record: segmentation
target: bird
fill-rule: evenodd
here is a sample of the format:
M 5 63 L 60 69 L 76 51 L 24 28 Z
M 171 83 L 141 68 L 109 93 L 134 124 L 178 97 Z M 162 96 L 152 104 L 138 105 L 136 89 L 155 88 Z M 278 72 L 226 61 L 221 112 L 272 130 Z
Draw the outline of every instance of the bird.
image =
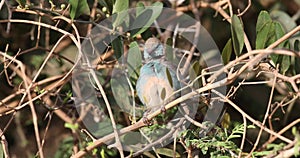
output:
M 150 111 L 160 109 L 158 108 L 163 108 L 165 104 L 173 100 L 178 95 L 174 95 L 174 92 L 180 89 L 180 76 L 177 76 L 176 69 L 177 67 L 171 62 L 166 60 L 165 55 L 164 47 L 162 43 L 155 37 L 150 37 L 145 43 L 144 47 L 143 56 L 145 61 L 144 65 L 140 68 L 140 74 L 136 84 L 136 89 L 138 97 L 144 106 L 146 106 Z

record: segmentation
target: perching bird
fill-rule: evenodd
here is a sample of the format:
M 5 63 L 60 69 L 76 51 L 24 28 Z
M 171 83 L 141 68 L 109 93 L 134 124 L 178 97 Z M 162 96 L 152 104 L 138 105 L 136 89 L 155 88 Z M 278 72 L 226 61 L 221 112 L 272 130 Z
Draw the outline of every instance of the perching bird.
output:
M 140 75 L 137 81 L 136 88 L 138 96 L 141 102 L 150 110 L 155 110 L 162 107 L 165 104 L 173 100 L 177 96 L 172 93 L 180 88 L 180 83 L 179 78 L 176 74 L 176 66 L 172 65 L 172 62 L 166 61 L 165 56 L 164 47 L 157 38 L 149 38 L 145 43 L 143 55 L 144 55 L 145 63 L 140 70 Z

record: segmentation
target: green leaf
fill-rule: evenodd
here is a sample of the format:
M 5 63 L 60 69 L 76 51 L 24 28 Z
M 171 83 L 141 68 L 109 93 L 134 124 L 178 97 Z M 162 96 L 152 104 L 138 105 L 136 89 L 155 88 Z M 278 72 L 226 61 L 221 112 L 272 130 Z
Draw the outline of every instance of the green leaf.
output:
M 167 61 L 174 61 L 175 57 L 176 59 L 175 53 L 173 53 L 172 43 L 173 44 L 172 38 L 168 38 L 166 42 L 165 49 L 165 54 Z
M 151 9 L 146 9 L 142 12 L 141 12 L 139 16 L 138 15 L 136 19 L 134 19 L 134 20 L 130 27 L 131 32 L 131 36 L 134 38 L 137 35 L 142 33 L 147 29 L 148 29 L 149 26 L 146 25 L 149 23 L 151 16 L 152 18 L 153 10 Z
M 291 57 L 286 55 L 285 54 L 282 58 L 280 70 L 281 73 L 285 74 L 291 65 Z
M 129 19 L 128 10 L 127 12 L 129 5 L 129 0 L 116 0 L 113 6 L 113 14 L 117 14 L 116 15 L 112 17 L 116 18 L 113 21 L 113 27 L 115 28 L 119 26 L 125 21 L 127 22 L 125 23 L 129 23 Z
M 225 46 L 222 51 L 222 55 L 223 63 L 226 64 L 230 61 L 231 56 L 232 52 L 232 42 L 231 37 L 227 42 Z
M 189 76 L 191 81 L 193 81 L 197 78 L 199 74 L 201 74 L 202 67 L 201 66 L 199 61 L 195 61 L 191 66 L 189 69 Z M 202 86 L 202 81 L 203 80 L 199 79 L 195 82 L 194 82 L 193 86 L 194 88 L 198 88 Z
M 285 34 L 285 32 L 282 26 L 279 22 L 273 22 L 275 31 L 276 40 L 277 40 L 284 36 Z M 278 47 L 279 48 L 284 48 L 284 45 L 286 45 L 286 42 L 282 42 Z
M 159 148 L 155 150 L 157 151 L 156 152 L 161 155 L 163 155 L 169 157 L 175 157 L 173 156 L 177 157 L 180 157 L 180 155 L 177 151 L 174 156 L 174 151 L 172 149 L 166 148 Z
M 296 74 L 300 74 L 300 57 L 298 56 L 296 56 L 295 59 L 295 70 Z M 300 41 L 298 40 L 297 39 L 294 43 L 294 49 L 297 53 L 298 52 L 300 51 Z
M 122 55 L 124 51 L 123 44 L 121 36 L 119 36 L 113 40 L 111 44 L 112 44 L 112 47 L 114 51 L 114 54 L 118 60 Z
M 253 125 L 248 125 L 247 128 L 250 129 L 254 129 L 257 128 Z
M 292 127 L 292 133 L 295 137 L 297 133 L 297 128 L 296 127 Z
M 207 146 L 203 146 L 205 147 L 201 148 L 201 152 L 205 155 L 209 149 Z
M 123 24 L 123 22 L 126 22 L 127 25 L 129 22 L 129 15 L 127 11 L 123 11 L 121 12 L 116 14 L 112 16 L 113 22 L 113 29 L 114 29 L 119 26 Z
M 123 11 L 128 10 L 129 4 L 129 0 L 116 0 L 113 6 L 113 15 L 115 13 L 119 13 Z
M 160 94 L 161 99 L 164 100 L 165 100 L 166 96 L 166 90 L 167 89 L 163 88 Z
M 3 148 L 1 143 L 0 145 L 0 158 L 4 158 L 4 153 Z
M 25 8 L 26 2 L 26 0 L 16 0 L 20 7 L 21 6 L 23 8 Z
M 100 152 L 101 157 L 104 158 L 106 157 L 105 150 L 102 148 Z
M 295 20 L 286 13 L 282 11 L 278 10 L 275 10 L 271 12 L 270 15 L 273 20 L 281 24 L 282 28 L 283 28 L 284 32 L 288 32 L 297 27 Z M 291 47 L 294 48 L 294 44 L 297 39 L 299 39 L 300 35 L 299 31 L 298 33 L 297 33 L 293 36 L 288 39 L 290 40 L 288 40 Z
M 271 151 L 262 151 L 258 152 L 253 152 L 253 154 L 251 155 L 258 157 L 267 156 L 265 155 L 269 155 L 273 152 Z
M 98 130 L 94 133 L 93 134 L 97 137 L 102 137 L 114 131 L 113 130 L 111 123 L 108 119 L 105 119 L 98 123 Z
M 275 10 L 271 12 L 270 15 L 273 20 L 274 21 L 279 22 L 283 27 L 285 31 L 286 32 L 290 31 L 296 27 L 297 25 L 295 21 L 286 13 L 282 11 L 278 10 Z
M 136 18 L 130 27 L 132 31 L 131 30 L 131 35 L 133 38 L 147 30 L 160 14 L 162 10 L 163 6 L 164 5 L 160 2 L 156 2 L 151 6 L 149 6 L 144 9 Z
M 294 45 L 294 49 L 297 53 L 298 52 L 300 51 L 300 40 L 296 39 L 298 40 L 295 40 Z
M 138 2 L 136 5 L 136 17 L 140 15 L 145 8 L 144 3 L 142 2 Z
M 274 32 L 274 28 L 272 29 L 273 26 L 271 17 L 267 11 L 261 11 L 258 17 L 256 27 L 256 49 L 262 49 L 266 47 L 267 47 L 267 43 L 270 38 L 269 36 L 270 32 Z
M 72 149 L 74 142 L 73 138 L 71 137 L 66 137 L 66 139 L 65 137 L 59 145 L 59 147 L 55 153 L 54 158 L 62 158 L 71 157 L 72 155 L 72 150 L 69 149 Z
M 237 57 L 238 56 L 241 54 L 244 44 L 244 33 L 243 26 L 240 20 L 237 16 L 238 15 L 233 15 L 231 19 L 232 21 L 231 28 L 232 40 L 234 51 Z
M 282 26 L 279 22 L 274 21 L 274 22 L 271 23 L 271 27 L 269 27 L 269 31 L 267 37 L 266 36 L 267 40 L 265 47 L 266 47 L 282 37 L 283 36 L 285 35 L 285 32 Z M 284 74 L 285 74 L 290 67 L 291 65 L 291 57 L 287 56 L 280 55 L 276 54 L 272 54 L 270 55 L 271 59 L 275 65 L 273 66 L 276 66 L 276 64 L 280 64 L 280 72 Z M 276 47 L 278 48 L 285 48 L 289 49 L 289 45 L 288 41 L 285 41 L 283 42 Z
M 240 138 L 242 136 L 238 135 L 230 135 L 228 139 L 229 140 L 236 138 Z
M 256 31 L 258 32 L 262 30 L 262 29 L 267 23 L 272 22 L 272 20 L 268 12 L 266 11 L 261 11 L 258 17 L 256 27 Z
M 128 68 L 128 73 L 130 77 L 132 77 L 136 79 L 138 78 L 138 73 L 137 75 L 136 69 L 137 71 L 140 66 L 141 68 L 142 62 L 142 56 L 137 42 L 135 40 L 134 42 L 130 43 L 129 47 L 127 60 Z
M 266 47 L 273 43 L 284 35 L 284 32 L 281 26 L 278 22 L 272 22 L 270 29 L 269 27 L 270 31 L 267 36 L 268 40 L 265 47 Z M 276 68 L 276 64 L 281 62 L 280 61 L 282 56 L 277 54 L 271 54 L 270 56 L 272 61 L 273 61 L 275 65 L 274 65 Z M 284 42 L 282 43 L 276 47 L 280 48 L 283 48 L 285 43 Z
M 69 123 L 65 123 L 64 126 L 66 128 L 68 128 L 72 130 L 76 130 L 80 127 L 79 126 L 76 122 L 75 124 Z
M 279 61 L 280 63 L 280 72 L 284 74 L 285 74 L 290 67 L 291 65 L 291 57 L 289 56 L 283 55 L 285 56 L 283 56 L 281 61 Z M 280 23 L 275 21 L 274 23 L 273 21 L 275 32 L 276 40 L 277 40 L 284 36 L 285 34 L 285 32 L 281 24 Z M 289 45 L 288 41 L 286 41 L 282 42 L 279 46 L 278 44 L 277 48 L 285 48 L 289 49 Z M 276 56 L 280 56 L 276 54 L 271 54 L 274 56 L 274 55 Z M 274 61 L 273 61 L 274 63 L 276 62 Z
M 129 112 L 132 110 L 137 110 L 132 107 L 132 96 L 128 97 L 128 93 L 132 92 L 131 91 L 126 77 L 124 74 L 124 69 L 120 68 L 121 69 L 115 68 L 113 71 L 112 78 L 110 81 L 111 85 L 113 94 L 115 97 L 115 100 L 118 106 L 122 108 L 124 111 Z M 116 97 L 117 94 L 118 97 Z
M 168 81 L 171 86 L 172 88 L 173 86 L 173 82 L 172 77 L 168 68 L 166 68 L 166 73 Z
M 295 145 L 294 150 L 294 156 L 297 157 L 300 155 L 299 149 L 299 145 Z
M 269 32 L 274 32 L 273 24 L 272 22 L 268 22 L 270 23 L 266 23 L 258 32 L 257 30 L 256 41 L 256 49 L 263 49 L 267 47 L 267 43 L 269 39 L 270 42 Z
M 140 138 L 141 136 L 142 135 L 138 132 L 129 132 L 127 133 L 121 137 L 122 141 L 122 142 L 126 142 L 126 144 L 137 144 L 141 143 L 140 141 L 142 140 L 138 139 L 132 139 L 135 138 Z
M 221 122 L 222 127 L 225 127 L 223 128 L 228 129 L 230 126 L 231 122 L 231 118 L 229 113 L 225 112 L 225 113 Z
M 88 15 L 90 14 L 90 10 L 88 5 L 87 0 L 69 0 L 70 6 L 70 16 L 72 20 L 83 14 L 87 14 Z
M 279 10 L 275 10 L 271 12 L 270 15 L 273 20 L 280 23 L 284 31 L 284 32 L 288 32 L 297 27 L 297 23 L 296 22 L 291 16 L 284 12 Z M 298 32 L 293 36 L 289 38 L 289 42 L 292 48 L 294 48 L 294 44 L 297 39 L 299 39 L 300 33 Z

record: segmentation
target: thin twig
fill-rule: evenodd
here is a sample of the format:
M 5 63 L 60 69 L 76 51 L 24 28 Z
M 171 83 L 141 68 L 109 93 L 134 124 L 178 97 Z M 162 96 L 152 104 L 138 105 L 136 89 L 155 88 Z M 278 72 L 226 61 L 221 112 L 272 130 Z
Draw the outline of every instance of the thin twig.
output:
M 10 158 L 8 147 L 8 143 L 6 139 L 2 130 L 0 128 L 0 134 L 1 138 L 0 136 L 0 141 L 2 145 L 4 156 L 6 158 Z
M 241 16 L 245 14 L 249 9 L 251 6 L 251 0 L 248 0 L 248 4 L 246 8 L 240 13 L 236 16 Z
M 238 157 L 240 158 L 242 155 L 243 150 L 246 137 L 247 125 L 247 121 L 245 116 L 243 115 L 242 114 L 244 125 L 243 124 L 244 127 L 243 134 L 240 147 L 240 151 Z
M 185 76 L 188 71 L 189 66 L 193 56 L 193 54 L 196 49 L 197 43 L 198 45 L 200 31 L 201 25 L 199 21 L 197 21 L 195 25 L 195 32 L 192 48 L 190 49 L 190 53 L 189 53 L 187 58 L 183 67 L 183 71 L 182 75 Z
M 97 0 L 94 0 L 93 6 L 91 11 L 90 16 L 91 20 L 95 20 L 96 13 L 98 2 Z M 87 30 L 87 35 L 90 35 L 91 33 L 93 24 L 91 22 L 89 25 L 88 23 Z
M 288 125 L 286 126 L 278 132 L 278 135 L 281 135 L 294 126 L 299 123 L 300 123 L 300 118 L 296 119 L 298 120 L 295 120 Z M 275 135 L 271 137 L 268 141 L 263 144 L 261 148 L 264 148 L 269 144 L 275 141 L 275 140 L 279 137 Z
M 295 153 L 299 153 L 300 149 L 299 151 L 299 147 L 292 147 L 292 148 L 284 150 L 279 152 L 280 153 L 272 158 L 287 158 L 295 156 Z M 296 142 L 296 141 L 292 143 L 290 143 L 294 145 Z
M 271 130 L 266 127 L 261 125 L 262 124 L 258 121 L 257 121 L 251 117 L 247 114 L 234 103 L 222 94 L 217 91 L 213 90 L 211 91 L 219 96 L 228 103 L 236 110 L 243 115 L 250 121 L 257 126 L 261 128 L 265 131 L 271 134 L 271 135 L 275 135 L 276 136 L 282 140 L 288 143 L 290 143 L 293 141 L 289 139 Z
M 109 116 L 111 120 L 112 125 L 115 136 L 116 142 L 116 146 L 120 153 L 120 156 L 123 158 L 124 156 L 122 145 L 119 137 L 119 133 L 116 124 L 111 107 L 111 106 L 108 100 L 104 90 L 98 79 L 98 78 L 94 70 L 92 69 L 88 69 L 91 71 L 89 71 L 94 80 L 97 87 L 100 91 L 102 97 L 104 101 L 109 114 Z M 91 67 L 92 67 L 91 62 L 90 64 L 88 59 L 88 66 Z
M 265 126 L 266 121 L 269 115 L 269 113 L 271 106 L 274 93 L 275 87 L 277 76 L 275 75 L 272 86 L 271 91 L 269 97 L 269 99 L 267 107 L 264 118 L 261 125 L 261 128 L 258 135 L 255 143 L 252 149 L 248 155 L 247 156 L 247 157 L 251 157 L 252 154 L 255 150 L 260 140 L 263 129 L 262 127 Z

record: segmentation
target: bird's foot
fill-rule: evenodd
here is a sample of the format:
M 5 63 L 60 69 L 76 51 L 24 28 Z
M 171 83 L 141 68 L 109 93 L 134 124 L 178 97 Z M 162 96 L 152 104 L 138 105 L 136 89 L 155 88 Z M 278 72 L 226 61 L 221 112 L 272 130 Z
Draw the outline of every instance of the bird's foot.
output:
M 152 125 L 152 120 L 148 119 L 148 117 L 147 117 L 150 111 L 149 109 L 148 111 L 147 111 L 143 114 L 143 118 L 141 119 L 143 119 L 143 123 L 148 125 L 148 126 Z
M 147 118 L 147 116 L 143 116 L 142 120 L 143 118 L 143 123 L 148 125 L 149 126 L 153 125 L 152 124 L 152 121 Z
M 163 114 L 167 113 L 166 112 L 166 109 L 163 105 L 161 108 L 162 115 Z

